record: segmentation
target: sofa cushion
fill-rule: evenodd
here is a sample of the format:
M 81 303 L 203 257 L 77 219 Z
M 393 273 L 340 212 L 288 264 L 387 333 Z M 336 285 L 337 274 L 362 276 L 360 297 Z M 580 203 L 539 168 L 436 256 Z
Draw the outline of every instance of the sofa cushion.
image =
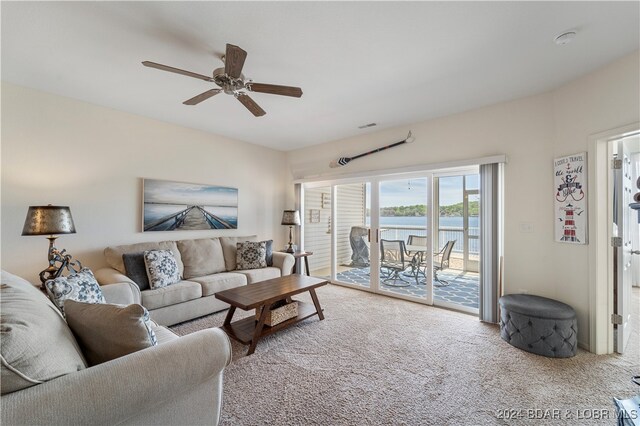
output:
M 0 292 L 0 311 L 2 315 L 2 322 L 0 326 L 0 335 L 1 370 L 0 381 L 2 394 L 13 392 L 74 372 L 84 369 L 86 365 L 78 345 L 60 312 L 42 292 L 25 280 L 2 270 Z
M 163 241 L 161 242 L 149 242 L 107 247 L 104 251 L 106 260 L 109 266 L 117 270 L 121 273 L 126 275 L 126 272 L 122 258 L 122 255 L 126 253 L 131 253 L 142 252 L 150 250 L 171 250 L 176 260 L 181 277 L 184 270 L 184 266 L 182 262 L 180 253 L 178 249 L 175 241 Z
M 236 269 L 236 260 L 237 242 L 250 241 L 255 241 L 257 240 L 256 236 L 250 236 L 248 237 L 220 237 L 220 241 L 222 246 L 224 255 L 226 270 L 228 271 L 232 271 Z
M 150 250 L 144 252 L 144 259 L 150 286 L 154 289 L 165 287 L 176 283 L 180 281 L 180 274 L 177 263 L 173 254 L 170 250 Z
M 209 275 L 225 271 L 226 267 L 222 247 L 219 238 L 184 240 L 176 242 L 180 252 L 184 266 L 184 271 L 183 275 L 184 279 Z
M 100 287 L 91 270 L 87 268 L 83 268 L 80 272 L 71 274 L 67 277 L 62 276 L 45 282 L 45 287 L 50 298 L 64 315 L 64 306 L 66 300 L 74 300 L 89 303 L 106 303 Z
M 281 276 L 281 270 L 276 267 L 269 267 L 265 268 L 246 270 L 238 270 L 234 272 L 245 275 L 249 284 L 266 280 L 279 277 Z
M 156 289 L 146 290 L 141 293 L 141 297 L 142 305 L 151 310 L 195 299 L 202 297 L 202 288 L 200 284 L 196 282 L 184 280 L 170 286 Z
M 148 310 L 138 304 L 125 305 L 84 303 L 68 300 L 65 304 L 66 317 L 68 325 L 76 337 L 86 359 L 91 366 L 112 360 L 158 344 L 156 335 L 152 328 Z
M 227 272 L 200 277 L 192 278 L 192 280 L 201 284 L 203 296 L 210 296 L 217 292 L 241 286 L 247 284 L 247 277 L 243 274 Z
M 237 243 L 236 267 L 243 270 L 265 268 L 267 267 L 266 258 L 266 244 L 263 240 L 262 242 L 241 242 Z
M 137 252 L 135 253 L 126 253 L 122 255 L 123 263 L 125 267 L 126 275 L 138 286 L 141 291 L 146 290 L 150 288 L 146 267 L 144 260 L 144 252 Z

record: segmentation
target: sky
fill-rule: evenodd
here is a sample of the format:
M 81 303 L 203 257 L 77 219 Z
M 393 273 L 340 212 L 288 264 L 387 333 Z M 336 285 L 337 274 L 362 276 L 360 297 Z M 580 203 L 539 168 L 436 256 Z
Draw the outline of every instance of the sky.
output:
M 426 178 L 418 179 L 404 179 L 381 182 L 380 189 L 380 207 L 408 206 L 413 205 L 426 204 Z M 451 176 L 449 177 L 440 177 L 440 206 L 446 206 L 459 203 L 463 201 L 462 176 Z M 478 174 L 467 175 L 467 189 L 478 189 Z M 370 199 L 370 186 L 367 184 L 367 198 Z
M 221 206 L 237 207 L 238 203 L 238 190 L 233 188 L 209 185 L 177 182 L 149 179 L 144 179 L 144 202 L 192 205 Z

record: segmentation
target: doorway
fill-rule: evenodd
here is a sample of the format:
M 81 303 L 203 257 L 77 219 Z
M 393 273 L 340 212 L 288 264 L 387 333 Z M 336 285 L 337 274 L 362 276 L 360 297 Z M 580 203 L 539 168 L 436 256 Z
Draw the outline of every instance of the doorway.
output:
M 620 140 L 636 138 L 640 135 L 640 122 L 594 135 L 589 137 L 589 179 L 592 191 L 589 198 L 590 222 L 589 272 L 590 294 L 589 324 L 590 328 L 590 351 L 600 355 L 616 352 L 622 353 L 625 349 L 626 326 L 618 327 L 629 315 L 629 285 L 623 277 L 614 277 L 614 255 L 616 251 L 616 264 L 625 250 L 629 251 L 638 249 L 638 247 L 625 248 L 623 243 L 619 248 L 616 239 L 620 231 L 619 226 L 625 216 L 613 217 L 619 213 L 614 211 L 614 183 L 615 179 L 613 155 Z M 635 258 L 639 255 L 632 255 L 631 271 L 637 275 L 640 268 Z M 637 298 L 638 288 L 631 287 L 632 296 Z M 618 202 L 618 208 L 629 213 L 629 206 L 622 208 Z M 619 194 L 615 201 L 622 201 Z M 635 226 L 638 220 L 637 214 L 635 218 Z M 623 273 L 625 268 L 617 268 Z M 622 188 L 620 184 L 616 189 Z
M 638 277 L 640 270 L 638 266 L 634 267 L 635 254 L 640 255 L 640 246 L 638 242 L 640 217 L 639 210 L 634 209 L 634 194 L 640 194 L 640 181 L 637 158 L 640 153 L 640 136 L 634 135 L 609 142 L 609 146 L 612 151 L 611 162 L 613 179 L 612 198 L 613 207 L 611 228 L 613 252 L 613 313 L 612 318 L 614 351 L 618 353 L 624 353 L 629 342 L 632 328 L 631 310 L 632 288 L 640 284 Z

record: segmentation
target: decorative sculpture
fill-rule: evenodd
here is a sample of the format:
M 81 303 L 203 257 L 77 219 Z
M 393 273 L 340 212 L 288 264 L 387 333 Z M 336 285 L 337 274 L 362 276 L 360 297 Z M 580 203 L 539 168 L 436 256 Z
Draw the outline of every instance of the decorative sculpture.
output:
M 364 238 L 368 237 L 369 229 L 364 227 L 354 226 L 351 229 L 349 238 L 352 251 L 351 262 L 350 266 L 359 267 L 368 267 L 370 263 L 369 253 L 369 249 Z

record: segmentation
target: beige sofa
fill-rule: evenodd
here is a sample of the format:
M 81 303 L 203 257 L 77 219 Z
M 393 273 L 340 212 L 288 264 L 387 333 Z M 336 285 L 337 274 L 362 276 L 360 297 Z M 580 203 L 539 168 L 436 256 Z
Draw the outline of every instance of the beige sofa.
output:
M 217 237 L 215 238 L 153 242 L 107 247 L 104 252 L 109 267 L 95 271 L 96 278 L 101 285 L 116 283 L 125 283 L 129 285 L 134 295 L 134 301 L 141 304 L 147 308 L 153 320 L 162 325 L 171 325 L 199 317 L 228 308 L 228 304 L 215 298 L 214 293 L 224 290 L 290 274 L 295 263 L 294 257 L 290 254 L 273 251 L 273 266 L 259 269 L 243 270 L 236 270 L 236 243 L 244 241 L 256 241 L 255 237 Z M 176 258 L 182 281 L 163 288 L 142 290 L 127 276 L 122 255 L 156 249 L 171 250 Z
M 182 337 L 177 336 L 164 327 L 154 326 L 158 345 L 88 368 L 76 340 L 59 311 L 42 292 L 20 277 L 2 271 L 0 306 L 2 313 L 2 387 L 0 423 L 4 425 L 144 425 L 187 424 L 191 425 L 218 424 L 221 406 L 223 379 L 223 369 L 231 362 L 231 347 L 228 338 L 221 329 L 207 329 Z M 131 304 L 134 296 L 128 284 L 114 284 L 103 287 L 103 293 L 108 303 Z

